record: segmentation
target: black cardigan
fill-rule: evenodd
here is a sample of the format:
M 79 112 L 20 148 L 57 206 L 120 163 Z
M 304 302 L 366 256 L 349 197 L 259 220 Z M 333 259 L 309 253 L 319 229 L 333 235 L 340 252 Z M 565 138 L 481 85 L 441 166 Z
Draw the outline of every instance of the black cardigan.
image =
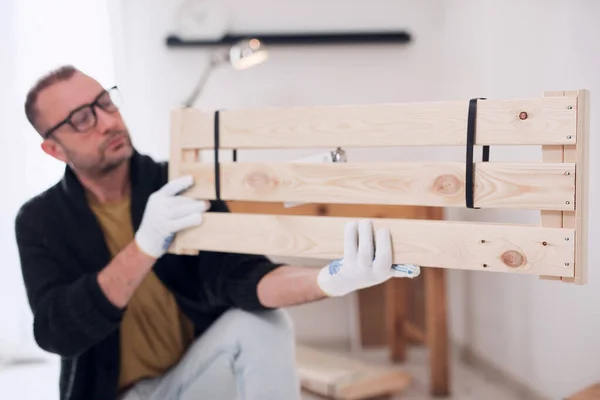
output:
M 61 181 L 28 201 L 20 209 L 15 220 L 15 229 L 23 276 L 29 303 L 34 315 L 33 331 L 36 342 L 43 349 L 61 356 L 60 395 L 61 400 L 83 399 L 88 400 L 115 399 L 119 372 L 119 332 L 121 319 L 124 311 L 116 307 L 107 299 L 97 283 L 96 274 L 110 262 L 110 255 L 100 227 L 93 213 L 87 205 L 83 188 L 68 165 Z M 257 284 L 264 275 L 278 266 L 262 256 L 209 252 L 203 252 L 195 256 L 167 254 L 160 258 L 154 266 L 155 273 L 174 295 L 183 312 L 194 322 L 196 335 L 201 335 L 226 308 L 235 307 L 248 310 L 264 309 L 257 296 Z M 135 231 L 139 227 L 148 197 L 168 181 L 168 164 L 156 162 L 149 157 L 135 152 L 131 159 L 132 207 L 132 221 Z M 213 201 L 209 212 L 229 212 L 224 202 Z

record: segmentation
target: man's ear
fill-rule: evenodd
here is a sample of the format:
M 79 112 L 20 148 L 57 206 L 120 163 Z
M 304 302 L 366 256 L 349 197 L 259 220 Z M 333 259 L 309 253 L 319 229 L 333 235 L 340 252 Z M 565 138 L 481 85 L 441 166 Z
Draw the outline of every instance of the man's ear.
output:
M 50 139 L 46 139 L 41 143 L 41 147 L 44 152 L 49 155 L 60 161 L 67 162 L 67 159 L 64 150 L 60 144 L 56 140 Z

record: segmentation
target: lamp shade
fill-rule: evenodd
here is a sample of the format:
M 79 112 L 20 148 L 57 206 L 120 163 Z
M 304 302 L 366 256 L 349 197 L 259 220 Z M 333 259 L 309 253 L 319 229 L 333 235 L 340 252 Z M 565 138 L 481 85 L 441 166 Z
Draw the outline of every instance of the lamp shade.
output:
M 268 59 L 268 52 L 263 44 L 259 39 L 251 38 L 252 39 L 242 40 L 231 47 L 229 54 L 230 63 L 234 69 L 239 70 L 249 68 L 262 63 Z

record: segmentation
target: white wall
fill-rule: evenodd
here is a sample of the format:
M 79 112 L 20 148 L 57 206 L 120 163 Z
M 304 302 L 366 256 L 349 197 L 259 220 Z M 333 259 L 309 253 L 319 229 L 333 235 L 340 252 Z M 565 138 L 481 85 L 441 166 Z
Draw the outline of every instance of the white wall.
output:
M 599 114 L 595 94 L 600 92 L 600 79 L 595 75 L 600 47 L 596 41 L 600 28 L 595 22 L 600 6 L 597 1 L 517 0 L 376 1 L 348 3 L 340 0 L 292 2 L 259 1 L 247 2 L 229 0 L 223 3 L 235 6 L 234 27 L 241 30 L 302 29 L 352 26 L 359 23 L 375 26 L 406 28 L 415 35 L 415 42 L 407 46 L 273 48 L 270 63 L 238 74 L 225 68 L 214 73 L 197 107 L 223 108 L 444 100 L 476 97 L 503 98 L 539 96 L 546 90 L 590 89 L 592 93 L 592 129 Z M 555 400 L 599 378 L 600 370 L 600 278 L 595 269 L 599 254 L 592 248 L 599 235 L 592 223 L 590 242 L 590 285 L 579 287 L 520 276 L 454 271 L 449 272 L 450 324 L 453 338 L 540 393 Z M 163 38 L 172 30 L 176 3 L 163 0 L 132 0 L 123 3 L 121 64 L 117 72 L 127 103 L 126 114 L 138 148 L 159 158 L 168 157 L 169 111 L 185 98 L 208 58 L 204 49 L 167 49 Z M 351 297 L 299 307 L 293 310 L 301 339 L 349 340 Z M 429 158 L 463 160 L 463 148 L 450 151 L 403 151 L 399 148 L 349 152 L 353 160 L 380 158 L 391 160 Z M 538 223 L 538 213 L 450 210 L 450 218 Z M 539 160 L 539 149 L 492 148 L 492 160 Z M 596 138 L 592 131 L 591 204 L 596 201 Z M 240 153 L 240 159 L 284 157 L 271 152 Z M 597 218 L 593 207 L 589 209 L 594 223 Z M 300 155 L 305 152 L 295 151 L 285 157 Z
M 108 11 L 104 0 L 85 1 L 61 0 L 50 2 L 43 0 L 18 1 L 14 0 L 3 0 L 0 4 L 0 75 L 3 79 L 0 95 L 0 119 L 2 123 L 0 168 L 3 185 L 0 202 L 0 239 L 2 254 L 0 289 L 0 363 L 45 355 L 37 347 L 33 339 L 31 312 L 28 305 L 22 277 L 14 231 L 15 216 L 20 206 L 28 199 L 56 182 L 64 173 L 64 165 L 43 153 L 40 147 L 40 138 L 27 121 L 23 108 L 26 94 L 32 84 L 48 70 L 64 63 L 74 63 L 104 83 L 113 82 L 112 71 L 113 60 L 111 56 Z M 73 32 L 85 32 L 85 35 L 74 36 Z M 93 21 L 81 17 L 94 15 Z
M 472 349 L 515 377 L 521 379 L 544 395 L 557 399 L 597 380 L 600 375 L 600 345 L 597 339 L 600 335 L 600 275 L 597 269 L 599 255 L 594 245 L 598 242 L 597 213 L 594 206 L 597 202 L 597 119 L 600 108 L 597 99 L 600 88 L 598 73 L 600 45 L 596 40 L 600 31 L 595 19 L 600 13 L 600 3 L 596 1 L 490 1 L 476 13 L 482 25 L 473 26 L 460 39 L 469 43 L 474 36 L 487 35 L 484 52 L 472 56 L 486 58 L 483 90 L 488 97 L 523 97 L 540 94 L 546 90 L 591 89 L 592 114 L 590 182 L 591 186 L 590 210 L 589 285 L 582 287 L 515 276 L 480 273 L 456 273 L 451 276 L 453 334 Z M 483 214 L 488 218 L 501 221 L 505 218 L 515 219 L 514 214 L 496 212 Z M 519 213 L 522 222 L 537 223 L 538 213 Z M 492 150 L 492 157 L 516 157 L 506 149 Z M 540 157 L 536 149 L 519 153 L 518 157 Z M 469 26 L 471 19 L 462 14 L 455 22 Z M 458 214 L 463 217 L 476 218 L 475 212 Z M 454 59 L 450 64 L 459 65 Z

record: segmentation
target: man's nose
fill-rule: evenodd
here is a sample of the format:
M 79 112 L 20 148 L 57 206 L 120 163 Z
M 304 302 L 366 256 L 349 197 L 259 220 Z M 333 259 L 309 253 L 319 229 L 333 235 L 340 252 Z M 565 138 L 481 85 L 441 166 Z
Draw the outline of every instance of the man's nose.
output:
M 105 111 L 99 107 L 96 108 L 97 124 L 97 129 L 103 134 L 105 134 L 117 126 L 118 122 L 118 118 L 116 113 L 111 114 Z

